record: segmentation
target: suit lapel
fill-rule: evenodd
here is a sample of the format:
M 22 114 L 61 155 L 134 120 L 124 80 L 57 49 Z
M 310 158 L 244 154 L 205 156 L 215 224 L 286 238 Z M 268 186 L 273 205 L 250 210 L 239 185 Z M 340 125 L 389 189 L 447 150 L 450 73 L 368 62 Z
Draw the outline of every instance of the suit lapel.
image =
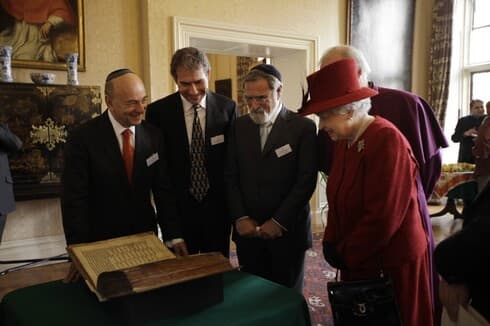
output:
M 252 119 L 251 119 L 249 115 L 246 124 L 246 128 L 245 130 L 246 136 L 249 140 L 249 141 L 245 143 L 250 145 L 249 149 L 250 153 L 253 153 L 254 157 L 259 157 L 261 156 L 260 135 L 260 127 L 258 124 L 254 123 Z
M 134 165 L 132 179 L 132 185 L 137 181 L 135 180 L 140 180 L 141 172 L 145 171 L 146 167 L 145 168 L 146 160 L 145 154 L 149 152 L 147 148 L 149 144 L 145 141 L 150 138 L 145 137 L 145 130 L 140 124 L 135 127 L 135 144 L 134 161 Z
M 275 121 L 269 134 L 265 144 L 264 143 L 264 148 L 262 152 L 262 156 L 266 155 L 272 150 L 277 147 L 278 144 L 281 140 L 283 134 L 287 133 L 288 121 L 290 117 L 288 110 L 283 106 Z M 259 145 L 260 143 L 260 136 L 259 138 Z
M 209 92 L 207 92 L 206 103 L 206 112 L 205 135 L 205 141 L 206 149 L 209 150 L 210 142 L 210 135 L 215 133 L 213 133 L 216 127 L 217 115 L 218 110 L 216 102 L 216 100 L 213 94 Z
M 102 116 L 100 121 L 101 121 L 99 133 L 100 137 L 99 138 L 101 142 L 103 142 L 103 152 L 101 159 L 107 160 L 114 163 L 114 167 L 121 176 L 122 179 L 127 180 L 125 167 L 120 148 L 118 140 L 108 116 L 107 109 Z
M 186 125 L 184 112 L 183 107 L 182 100 L 178 91 L 175 95 L 175 105 L 166 109 L 172 110 L 172 115 L 168 118 L 174 125 L 175 139 L 180 143 L 178 147 L 182 149 L 182 156 L 185 161 L 189 165 L 190 159 L 189 153 L 190 151 L 189 145 L 190 141 L 188 138 Z

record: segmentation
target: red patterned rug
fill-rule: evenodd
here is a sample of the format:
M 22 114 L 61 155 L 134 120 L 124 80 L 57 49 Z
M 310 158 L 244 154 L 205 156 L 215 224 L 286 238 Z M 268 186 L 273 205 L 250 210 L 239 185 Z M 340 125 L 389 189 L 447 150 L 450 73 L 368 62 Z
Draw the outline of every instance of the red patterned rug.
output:
M 335 269 L 328 264 L 323 257 L 321 240 L 322 242 L 323 233 L 313 233 L 313 248 L 306 252 L 305 267 L 305 283 L 303 293 L 308 304 L 312 326 L 334 326 L 327 292 L 327 282 L 335 279 Z M 233 249 L 229 255 L 233 265 L 237 266 L 236 252 Z
M 313 233 L 313 248 L 307 251 L 305 262 L 305 284 L 303 294 L 307 301 L 310 312 L 311 324 L 313 326 L 322 326 L 333 325 L 332 315 L 327 292 L 327 282 L 335 280 L 335 274 L 336 270 L 329 265 L 324 259 L 322 251 L 322 243 L 323 233 Z

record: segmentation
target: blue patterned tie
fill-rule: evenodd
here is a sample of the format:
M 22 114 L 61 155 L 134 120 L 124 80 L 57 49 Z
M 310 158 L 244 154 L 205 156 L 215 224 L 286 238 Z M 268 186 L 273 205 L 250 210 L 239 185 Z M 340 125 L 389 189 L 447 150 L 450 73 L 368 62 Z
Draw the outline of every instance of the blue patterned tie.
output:
M 205 196 L 209 188 L 209 182 L 206 169 L 205 144 L 202 130 L 198 114 L 198 110 L 202 107 L 199 105 L 193 105 L 194 113 L 194 119 L 192 129 L 192 137 L 190 149 L 191 171 L 191 181 L 190 192 L 197 201 L 201 202 Z

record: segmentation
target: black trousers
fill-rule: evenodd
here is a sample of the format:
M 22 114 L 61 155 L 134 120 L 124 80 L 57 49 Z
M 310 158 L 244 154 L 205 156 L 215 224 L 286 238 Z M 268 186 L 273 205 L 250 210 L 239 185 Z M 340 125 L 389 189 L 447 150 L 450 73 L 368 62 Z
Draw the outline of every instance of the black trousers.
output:
M 205 198 L 204 202 L 199 202 L 190 196 L 183 213 L 184 219 L 181 224 L 184 239 L 188 250 L 190 254 L 213 252 L 221 252 L 225 257 L 229 257 L 231 228 L 231 223 L 227 216 L 222 203 L 218 204 L 213 198 Z
M 303 289 L 305 252 L 307 251 L 284 244 L 288 239 L 263 240 L 259 238 L 246 239 L 242 238 L 236 240 L 238 260 L 242 270 L 294 289 L 301 293 Z

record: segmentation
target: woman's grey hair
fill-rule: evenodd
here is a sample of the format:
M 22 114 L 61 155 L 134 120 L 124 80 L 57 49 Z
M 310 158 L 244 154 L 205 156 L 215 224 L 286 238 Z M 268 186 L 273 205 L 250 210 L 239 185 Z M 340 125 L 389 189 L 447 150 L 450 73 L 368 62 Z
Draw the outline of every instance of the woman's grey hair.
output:
M 346 114 L 354 111 L 354 115 L 358 115 L 362 113 L 368 113 L 371 107 L 371 100 L 370 98 L 366 98 L 361 100 L 350 103 L 331 109 L 330 112 L 332 114 L 336 114 L 341 115 Z
M 177 50 L 174 54 L 171 61 L 171 74 L 176 81 L 177 77 L 177 72 L 178 68 L 182 68 L 188 70 L 198 70 L 202 68 L 205 74 L 209 74 L 210 68 L 209 61 L 205 53 L 196 48 L 192 47 L 188 47 Z
M 268 82 L 268 87 L 272 90 L 277 90 L 282 84 L 276 77 L 270 74 L 268 74 L 262 71 L 257 69 L 252 69 L 254 70 L 249 71 L 245 77 L 243 83 L 244 87 L 245 83 L 255 81 L 260 79 L 264 79 Z

